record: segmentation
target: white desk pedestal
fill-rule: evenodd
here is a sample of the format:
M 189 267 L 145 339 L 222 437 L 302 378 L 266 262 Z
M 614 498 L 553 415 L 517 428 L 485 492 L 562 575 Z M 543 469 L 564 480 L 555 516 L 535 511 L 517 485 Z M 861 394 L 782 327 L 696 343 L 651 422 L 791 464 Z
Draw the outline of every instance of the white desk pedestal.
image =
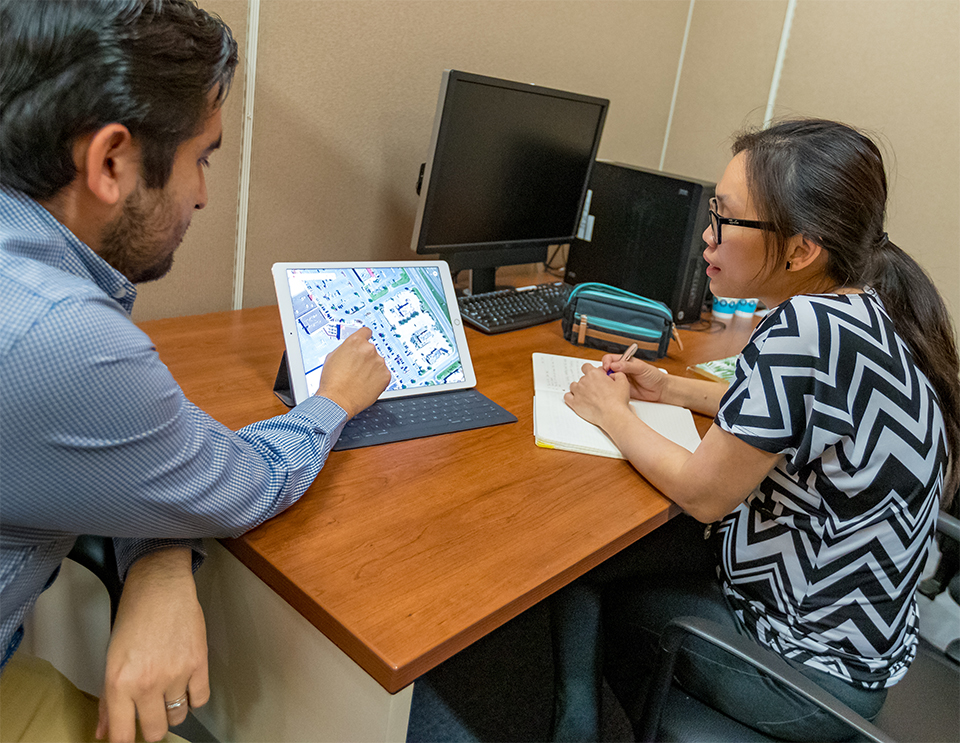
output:
M 211 701 L 195 713 L 219 740 L 240 743 L 247 741 L 405 741 L 413 684 L 391 696 L 378 683 L 216 541 L 207 540 L 208 557 L 196 578 L 207 625 L 211 695 Z

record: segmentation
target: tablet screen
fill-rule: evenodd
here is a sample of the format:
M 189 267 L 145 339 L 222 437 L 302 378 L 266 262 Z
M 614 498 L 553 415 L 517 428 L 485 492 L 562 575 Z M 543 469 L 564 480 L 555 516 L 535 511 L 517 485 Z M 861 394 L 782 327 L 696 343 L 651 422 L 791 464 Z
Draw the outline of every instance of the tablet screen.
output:
M 298 377 L 301 369 L 306 396 L 316 393 L 326 358 L 347 337 L 362 326 L 372 330 L 372 339 L 392 374 L 386 396 L 396 396 L 407 391 L 429 391 L 472 384 L 472 373 L 458 312 L 451 312 L 449 271 L 444 264 L 408 262 L 402 265 L 308 265 L 278 264 L 274 269 L 279 297 L 282 277 L 289 305 L 280 301 L 285 333 L 291 324 L 296 337 L 296 348 L 291 350 L 290 334 L 287 343 L 292 376 Z M 306 398 L 293 385 L 297 403 Z

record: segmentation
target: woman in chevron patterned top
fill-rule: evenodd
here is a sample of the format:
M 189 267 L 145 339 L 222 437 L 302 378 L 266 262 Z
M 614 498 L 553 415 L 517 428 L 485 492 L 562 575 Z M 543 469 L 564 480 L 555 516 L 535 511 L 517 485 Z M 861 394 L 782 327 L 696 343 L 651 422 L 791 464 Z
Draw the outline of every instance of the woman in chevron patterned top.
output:
M 603 606 L 610 683 L 624 702 L 642 697 L 645 670 L 661 628 L 675 615 L 698 615 L 723 623 L 768 648 L 867 718 L 876 716 L 890 687 L 903 677 L 916 653 L 918 616 L 915 591 L 933 534 L 938 507 L 948 507 L 960 478 L 960 386 L 956 342 L 947 311 L 930 278 L 883 232 L 887 191 L 881 152 L 868 137 L 844 124 L 800 119 L 739 135 L 711 206 L 711 224 L 703 234 L 712 289 L 718 296 L 759 297 L 770 309 L 739 358 L 735 378 L 729 386 L 664 374 L 646 363 L 606 356 L 600 369 L 584 366 L 584 378 L 572 385 L 565 401 L 581 416 L 604 429 L 637 470 L 686 512 L 555 595 L 552 606 L 557 676 L 554 729 L 556 739 L 596 739 L 601 663 L 600 610 Z M 792 740 L 842 739 L 850 734 L 841 724 L 710 646 L 692 640 L 676 671 L 688 693 L 765 734 Z M 714 422 L 693 454 L 657 435 L 629 411 L 629 398 L 674 403 L 715 417 Z

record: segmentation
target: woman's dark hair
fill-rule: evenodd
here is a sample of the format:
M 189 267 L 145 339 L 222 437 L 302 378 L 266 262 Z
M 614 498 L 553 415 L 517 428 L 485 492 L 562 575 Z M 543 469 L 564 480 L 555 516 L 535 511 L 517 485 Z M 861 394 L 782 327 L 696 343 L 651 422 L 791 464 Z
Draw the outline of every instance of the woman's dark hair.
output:
M 870 286 L 877 292 L 896 329 L 911 350 L 917 365 L 930 381 L 938 397 L 946 427 L 948 451 L 952 465 L 941 498 L 942 507 L 948 508 L 960 481 L 960 362 L 950 316 L 935 286 L 920 266 L 889 239 L 884 231 L 887 185 L 881 151 L 871 139 L 854 128 L 837 122 L 811 119 L 780 122 L 766 129 L 746 131 L 737 136 L 732 147 L 734 155 L 744 152 L 748 188 L 760 218 L 775 225 L 768 235 L 768 266 L 783 265 L 788 240 L 798 233 L 827 250 L 827 275 L 839 286 Z
M 213 106 L 219 106 L 226 96 L 238 61 L 237 45 L 227 25 L 187 0 L 0 0 L 0 183 L 20 190 L 37 199 L 49 198 L 73 181 L 76 175 L 72 149 L 77 138 L 115 122 L 125 125 L 142 149 L 142 175 L 148 188 L 163 188 L 169 178 L 177 146 L 200 132 Z

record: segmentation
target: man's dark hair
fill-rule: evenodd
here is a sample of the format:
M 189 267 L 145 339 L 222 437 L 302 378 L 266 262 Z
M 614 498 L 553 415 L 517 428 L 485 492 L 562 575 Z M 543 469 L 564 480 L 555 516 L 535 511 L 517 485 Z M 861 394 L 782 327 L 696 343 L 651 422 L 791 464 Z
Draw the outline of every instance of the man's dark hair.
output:
M 49 198 L 73 181 L 77 172 L 71 151 L 77 138 L 115 122 L 126 126 L 142 151 L 141 169 L 147 188 L 162 188 L 169 178 L 178 145 L 200 132 L 212 109 L 225 100 L 238 60 L 237 45 L 227 25 L 186 0 L 0 0 L 0 184 L 16 188 L 36 199 Z

